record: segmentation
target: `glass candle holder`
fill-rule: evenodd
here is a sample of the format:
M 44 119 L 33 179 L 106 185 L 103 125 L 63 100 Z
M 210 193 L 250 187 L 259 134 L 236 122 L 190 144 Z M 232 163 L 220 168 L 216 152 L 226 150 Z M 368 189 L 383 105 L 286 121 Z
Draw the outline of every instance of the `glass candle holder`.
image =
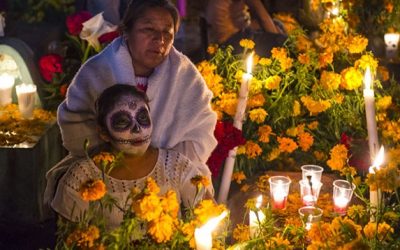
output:
M 398 51 L 398 46 L 400 38 L 400 34 L 396 33 L 387 33 L 384 35 L 384 39 L 386 47 L 386 58 L 389 59 L 393 59 L 397 57 Z
M 22 83 L 24 84 L 16 85 L 16 91 L 18 100 L 18 104 L 19 110 L 23 118 L 28 119 L 32 118 L 33 116 L 33 112 L 35 104 L 36 89 L 36 85 L 32 84 L 28 84 Z
M 270 191 L 272 203 L 272 208 L 275 209 L 285 209 L 286 207 L 287 196 L 288 196 L 290 184 L 291 182 L 290 178 L 283 176 L 274 176 L 269 178 L 270 187 Z
M 347 210 L 348 205 L 352 197 L 353 192 L 355 188 L 356 187 L 354 183 L 353 184 L 345 180 L 335 180 L 333 183 L 333 194 L 334 208 L 334 212 L 335 212 L 341 215 L 345 215 Z
M 308 206 L 314 206 L 317 202 L 322 184 L 321 182 L 310 182 L 307 180 L 301 180 L 299 181 L 300 189 L 300 193 L 303 204 L 303 205 Z
M 322 209 L 312 206 L 304 206 L 306 207 L 301 207 L 298 211 L 298 212 L 303 223 L 303 225 L 306 230 L 310 230 L 313 224 L 314 223 L 318 222 L 321 220 L 323 212 Z
M 323 167 L 316 165 L 303 165 L 302 167 L 301 165 L 302 175 L 302 179 L 304 180 L 308 180 L 308 177 L 311 176 L 311 181 L 314 182 L 321 182 L 322 173 L 324 169 L 323 168 Z
M 4 106 L 8 104 L 12 103 L 12 89 L 14 85 L 14 80 L 15 80 L 13 76 L 6 74 L 2 74 L 4 75 L 0 75 L 0 106 Z

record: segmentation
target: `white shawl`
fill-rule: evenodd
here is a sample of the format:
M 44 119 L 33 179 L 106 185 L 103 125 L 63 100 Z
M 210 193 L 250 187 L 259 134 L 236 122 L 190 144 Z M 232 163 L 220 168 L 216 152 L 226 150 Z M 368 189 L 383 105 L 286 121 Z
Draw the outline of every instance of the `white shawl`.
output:
M 193 64 L 187 57 L 172 47 L 168 57 L 156 68 L 149 78 L 147 92 L 150 102 L 150 111 L 153 124 L 152 146 L 163 148 L 173 148 L 188 156 L 193 161 L 206 162 L 217 143 L 213 134 L 217 118 L 210 105 L 212 93 L 207 87 L 202 77 Z M 134 85 L 135 77 L 131 59 L 125 42 L 121 37 L 116 39 L 101 52 L 86 62 L 77 73 L 68 89 L 66 100 L 58 107 L 58 121 L 61 131 L 65 148 L 69 150 L 72 155 L 83 155 L 83 145 L 85 139 L 89 139 L 92 147 L 102 143 L 96 130 L 95 109 L 95 101 L 104 89 L 117 83 Z

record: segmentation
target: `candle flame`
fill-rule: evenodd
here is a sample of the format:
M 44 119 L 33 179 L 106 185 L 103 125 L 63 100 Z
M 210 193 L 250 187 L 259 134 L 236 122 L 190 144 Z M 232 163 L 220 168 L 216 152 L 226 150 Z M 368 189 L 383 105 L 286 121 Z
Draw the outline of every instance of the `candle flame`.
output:
M 374 160 L 373 164 L 369 169 L 369 173 L 375 174 L 375 169 L 378 170 L 379 170 L 381 165 L 383 164 L 384 158 L 384 148 L 382 145 L 379 151 Z
M 368 66 L 365 71 L 364 78 L 364 85 L 365 89 L 371 89 L 372 87 L 372 77 L 370 69 L 370 67 Z
M 262 195 L 259 195 L 256 201 L 256 205 L 255 205 L 258 210 L 262 204 Z
M 227 211 L 222 212 L 219 216 L 209 219 L 206 224 L 203 225 L 200 229 L 200 230 L 209 232 L 211 233 L 218 225 L 220 221 L 226 217 L 227 213 Z
M 248 57 L 246 61 L 247 71 L 248 74 L 251 74 L 252 72 L 253 57 L 254 53 L 252 52 Z
M 13 86 L 14 84 L 14 80 L 15 80 L 13 76 L 8 74 L 4 74 L 0 75 L 0 87 L 9 88 Z

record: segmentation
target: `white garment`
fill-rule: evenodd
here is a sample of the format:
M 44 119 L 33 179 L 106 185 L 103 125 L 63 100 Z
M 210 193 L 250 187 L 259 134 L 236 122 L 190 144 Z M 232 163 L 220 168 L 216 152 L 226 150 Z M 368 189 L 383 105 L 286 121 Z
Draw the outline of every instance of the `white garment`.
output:
M 154 125 L 152 140 L 152 146 L 156 148 L 174 148 L 187 156 L 193 161 L 206 162 L 217 143 L 213 134 L 217 118 L 216 114 L 212 111 L 210 103 L 213 94 L 207 87 L 201 75 L 190 60 L 186 56 L 179 52 L 175 48 L 171 48 L 169 55 L 154 71 L 148 79 L 148 87 L 146 93 L 149 97 L 151 118 Z M 125 42 L 121 37 L 116 39 L 101 52 L 87 61 L 77 73 L 68 89 L 66 99 L 58 108 L 58 120 L 63 139 L 63 145 L 74 155 L 83 156 L 83 146 L 85 139 L 89 139 L 91 146 L 97 146 L 102 142 L 96 130 L 95 101 L 104 89 L 118 83 L 135 85 L 135 76 L 131 58 Z
M 193 205 L 196 192 L 195 186 L 191 183 L 190 179 L 195 176 L 201 174 L 197 167 L 185 156 L 177 152 L 170 150 L 159 150 L 158 158 L 153 170 L 145 177 L 134 180 L 121 180 L 105 175 L 105 181 L 108 194 L 117 200 L 120 207 L 124 207 L 127 198 L 132 188 L 138 188 L 141 190 L 145 187 L 146 179 L 151 176 L 157 183 L 161 190 L 160 194 L 164 194 L 169 190 L 174 190 L 177 194 L 178 201 L 182 202 L 184 206 Z M 83 201 L 80 197 L 79 190 L 82 184 L 91 179 L 102 179 L 102 173 L 95 165 L 91 159 L 83 158 L 72 164 L 68 171 L 61 179 L 58 185 L 55 197 L 51 203 L 52 208 L 59 214 L 72 221 L 77 221 L 78 215 L 88 208 L 88 202 Z M 105 214 L 109 228 L 116 228 L 121 222 L 124 214 L 118 209 L 114 208 L 111 212 Z M 211 192 L 213 187 L 209 187 Z

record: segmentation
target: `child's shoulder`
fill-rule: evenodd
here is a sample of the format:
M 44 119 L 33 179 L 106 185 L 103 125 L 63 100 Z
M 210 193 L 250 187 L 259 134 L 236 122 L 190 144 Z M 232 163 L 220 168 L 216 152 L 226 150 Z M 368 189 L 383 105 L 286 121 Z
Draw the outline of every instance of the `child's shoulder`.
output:
M 83 183 L 90 179 L 94 179 L 98 176 L 98 172 L 96 168 L 96 167 L 91 159 L 86 157 L 84 158 L 80 158 L 73 162 L 61 180 L 62 183 L 76 190 L 78 190 Z

